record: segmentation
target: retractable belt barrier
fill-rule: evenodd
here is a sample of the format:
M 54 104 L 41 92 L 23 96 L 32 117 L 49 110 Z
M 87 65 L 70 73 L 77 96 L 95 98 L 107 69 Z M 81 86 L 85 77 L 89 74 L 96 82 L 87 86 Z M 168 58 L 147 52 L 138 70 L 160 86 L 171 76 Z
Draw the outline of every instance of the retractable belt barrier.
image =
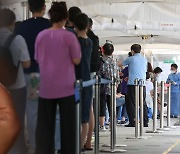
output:
M 76 127 L 77 139 L 77 146 L 76 153 L 79 154 L 81 153 L 81 146 L 80 142 L 81 142 L 80 138 L 81 134 L 81 103 L 82 105 L 81 98 L 81 92 L 83 87 L 86 87 L 95 85 L 95 141 L 94 152 L 95 154 L 99 154 L 99 112 L 100 94 L 100 84 L 111 84 L 111 139 L 110 141 L 111 143 L 109 152 L 124 152 L 127 150 L 115 150 L 116 142 L 116 82 L 114 78 L 111 79 L 113 80 L 107 80 L 102 78 L 100 79 L 97 74 L 94 79 L 87 81 L 85 81 L 77 80 L 75 86 L 75 92 L 76 102 L 78 102 L 76 107 L 77 129 Z M 126 146 L 125 144 L 124 146 Z

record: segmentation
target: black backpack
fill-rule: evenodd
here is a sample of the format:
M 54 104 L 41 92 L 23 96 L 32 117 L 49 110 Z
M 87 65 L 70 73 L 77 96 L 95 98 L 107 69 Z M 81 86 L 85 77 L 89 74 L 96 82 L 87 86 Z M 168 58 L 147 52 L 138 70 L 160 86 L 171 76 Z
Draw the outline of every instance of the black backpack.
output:
M 11 50 L 10 52 L 9 48 L 13 40 L 16 36 L 15 34 L 11 34 L 8 38 L 4 45 L 0 45 L 0 83 L 4 85 L 5 86 L 9 86 L 15 83 L 17 78 L 18 70 L 19 66 L 19 62 L 18 61 L 18 66 L 16 66 L 13 62 L 12 56 L 11 54 Z

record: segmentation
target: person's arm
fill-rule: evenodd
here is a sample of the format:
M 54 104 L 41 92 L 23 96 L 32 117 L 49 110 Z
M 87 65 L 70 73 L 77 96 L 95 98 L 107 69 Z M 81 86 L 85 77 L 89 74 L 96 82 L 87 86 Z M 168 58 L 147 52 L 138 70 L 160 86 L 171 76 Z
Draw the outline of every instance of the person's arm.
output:
M 20 129 L 20 125 L 16 114 L 13 106 L 13 102 L 11 97 L 9 93 L 8 92 L 5 87 L 0 84 L 0 154 L 6 154 L 9 150 L 15 141 L 17 136 Z
M 29 68 L 31 64 L 30 58 L 28 50 L 27 45 L 23 37 L 19 35 L 18 37 L 17 35 L 17 43 L 19 47 L 20 53 L 20 61 L 23 68 Z
M 79 58 L 73 58 L 72 60 L 75 65 L 76 65 L 80 64 L 81 59 Z

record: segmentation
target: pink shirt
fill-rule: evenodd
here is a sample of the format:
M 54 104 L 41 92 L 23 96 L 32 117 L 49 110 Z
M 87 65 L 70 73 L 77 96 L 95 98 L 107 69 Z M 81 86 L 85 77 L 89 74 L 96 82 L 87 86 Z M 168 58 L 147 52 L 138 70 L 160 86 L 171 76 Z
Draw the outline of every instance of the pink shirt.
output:
M 35 60 L 38 62 L 40 71 L 40 97 L 45 98 L 60 98 L 73 95 L 74 93 L 75 71 L 74 65 L 72 61 L 73 58 L 81 58 L 81 51 L 79 43 L 76 37 L 72 32 L 68 32 L 68 31 L 64 29 L 52 30 L 47 29 L 39 33 L 36 40 L 35 47 Z

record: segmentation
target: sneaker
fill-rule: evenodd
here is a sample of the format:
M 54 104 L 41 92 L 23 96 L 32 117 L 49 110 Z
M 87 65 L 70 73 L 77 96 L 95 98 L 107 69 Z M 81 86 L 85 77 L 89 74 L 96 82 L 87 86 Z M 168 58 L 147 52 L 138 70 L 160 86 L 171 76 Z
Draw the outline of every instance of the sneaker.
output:
M 100 126 L 99 131 L 103 132 L 107 131 L 106 130 L 105 126 Z
M 122 121 L 121 120 L 120 125 L 127 125 L 128 121 Z

